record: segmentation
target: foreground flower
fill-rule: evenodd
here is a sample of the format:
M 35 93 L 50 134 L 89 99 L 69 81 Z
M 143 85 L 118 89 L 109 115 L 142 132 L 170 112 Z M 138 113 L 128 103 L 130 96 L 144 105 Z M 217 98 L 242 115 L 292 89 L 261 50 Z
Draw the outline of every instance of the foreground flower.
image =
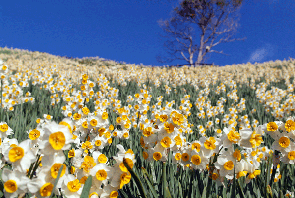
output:
M 9 198 L 12 197 L 17 197 L 19 194 L 28 192 L 27 191 L 27 185 L 29 182 L 29 181 L 28 177 L 26 177 L 25 173 L 20 172 L 15 170 L 15 171 L 10 170 L 5 168 L 2 172 L 2 177 L 4 189 L 4 195 Z
M 31 139 L 30 141 L 29 139 L 22 142 L 18 145 L 14 144 L 10 145 L 10 148 L 7 149 L 4 154 L 4 157 L 7 162 L 11 163 L 14 170 L 17 170 L 22 172 L 26 172 L 26 170 L 30 168 L 31 162 L 32 164 L 35 158 L 36 158 L 30 149 L 30 147 Z

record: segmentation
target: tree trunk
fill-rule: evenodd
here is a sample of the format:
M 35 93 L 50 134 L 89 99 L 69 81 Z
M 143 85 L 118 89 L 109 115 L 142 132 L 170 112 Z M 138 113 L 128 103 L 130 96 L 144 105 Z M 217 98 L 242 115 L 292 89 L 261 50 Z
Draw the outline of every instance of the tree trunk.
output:
M 202 62 L 203 57 L 202 56 L 204 44 L 204 32 L 201 36 L 200 42 L 200 46 L 197 60 L 195 63 L 195 66 L 199 65 L 198 64 Z

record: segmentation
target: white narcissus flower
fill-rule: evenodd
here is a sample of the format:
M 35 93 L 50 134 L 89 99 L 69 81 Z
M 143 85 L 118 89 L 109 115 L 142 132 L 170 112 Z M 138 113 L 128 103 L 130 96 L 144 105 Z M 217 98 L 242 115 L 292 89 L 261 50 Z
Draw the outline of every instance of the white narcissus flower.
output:
M 60 188 L 65 177 L 68 173 L 68 169 L 64 163 L 65 161 L 65 157 L 62 151 L 59 152 L 52 155 L 54 156 L 43 156 L 41 160 L 42 166 L 41 170 L 42 174 L 45 174 L 45 180 L 50 183 L 54 183 L 54 182 L 58 175 L 59 170 L 62 166 L 62 170 L 57 184 L 57 188 Z
M 224 149 L 221 151 L 219 156 L 218 156 L 216 164 L 215 162 L 215 167 L 220 170 L 219 171 L 221 177 L 225 177 L 228 179 L 233 179 L 234 177 L 234 169 L 236 164 L 236 160 L 232 153 L 234 153 L 232 148 L 228 148 L 228 149 L 226 152 Z
M 20 172 L 16 170 L 13 171 L 5 168 L 2 172 L 2 177 L 4 189 L 4 193 L 5 197 L 10 198 L 14 198 L 18 197 L 19 194 L 28 192 L 27 191 L 27 185 L 29 182 L 30 181 L 28 177 L 26 177 L 26 174 L 22 172 Z
M 239 131 L 241 136 L 240 146 L 246 148 L 254 148 L 260 146 L 261 143 L 263 142 L 262 135 L 256 132 L 257 131 L 251 131 L 253 130 L 246 128 L 248 129 L 243 129 Z
M 44 130 L 44 134 L 42 138 L 42 142 L 40 142 L 39 148 L 41 149 L 41 153 L 45 155 L 50 155 L 56 152 L 63 150 L 69 150 L 71 146 L 71 143 L 75 142 L 74 141 L 74 139 L 72 139 L 73 136 L 67 126 L 57 124 L 56 122 L 48 122 L 48 123 L 44 125 L 43 130 Z
M 206 165 L 209 164 L 209 160 L 211 156 L 206 156 L 203 149 L 199 151 L 198 153 L 196 149 L 192 150 L 191 155 L 191 164 L 192 162 L 191 166 L 195 169 L 205 170 L 206 169 Z
M 103 192 L 101 193 L 100 198 L 104 198 L 115 197 L 113 198 L 118 197 L 119 193 L 118 195 L 118 188 L 110 186 L 109 184 L 108 186 L 107 186 L 103 188 Z
M 68 198 L 73 198 L 80 197 L 81 195 L 84 184 L 81 184 L 79 180 L 73 175 L 69 174 L 70 175 L 66 175 L 61 189 L 62 193 Z
M 30 167 L 31 163 L 33 163 L 36 158 L 36 157 L 32 152 L 30 149 L 31 140 L 27 139 L 19 144 L 13 144 L 5 151 L 4 156 L 5 160 L 10 163 L 11 163 L 14 170 L 17 170 L 21 172 L 26 172 Z
M 223 129 L 224 133 L 223 133 L 220 138 L 222 143 L 222 145 L 225 149 L 226 148 L 232 147 L 233 144 L 238 144 L 239 146 L 240 142 L 240 136 L 239 132 L 235 131 L 235 129 L 233 128 L 225 128 Z
M 292 141 L 290 144 L 290 151 L 286 152 L 282 152 L 282 156 L 284 156 L 279 160 L 285 164 L 294 164 L 295 162 L 295 145 Z
M 8 126 L 6 122 L 0 122 L 0 141 L 7 137 L 9 135 L 13 134 L 13 130 Z
M 9 150 L 10 146 L 11 145 L 18 145 L 18 140 L 15 138 L 9 139 L 11 138 L 4 138 L 1 145 L 0 144 L 0 149 L 1 153 L 5 153 L 8 148 Z
M 92 154 L 95 162 L 97 164 L 103 163 L 101 164 L 107 164 L 108 160 L 108 159 L 105 155 L 98 151 L 94 151 Z
M 106 165 L 107 164 L 96 164 L 90 171 L 90 175 L 94 176 L 93 177 L 92 181 L 94 185 L 98 188 L 101 187 L 101 186 L 103 183 L 105 187 L 107 185 L 110 178 L 112 178 L 115 172 L 114 173 L 114 168 Z
M 34 195 L 38 197 L 49 197 L 52 193 L 54 185 L 54 180 L 50 179 L 48 179 L 48 174 L 47 169 L 40 169 L 42 170 L 38 173 L 37 178 L 33 178 L 28 185 L 28 191 Z M 57 190 L 56 188 L 55 191 Z
M 294 148 L 294 144 L 290 138 L 289 139 L 288 133 L 284 132 L 282 133 L 280 133 L 275 140 L 272 145 L 272 149 L 275 150 L 279 151 L 283 153 L 284 151 L 284 153 L 292 151 L 291 150 L 292 145 Z

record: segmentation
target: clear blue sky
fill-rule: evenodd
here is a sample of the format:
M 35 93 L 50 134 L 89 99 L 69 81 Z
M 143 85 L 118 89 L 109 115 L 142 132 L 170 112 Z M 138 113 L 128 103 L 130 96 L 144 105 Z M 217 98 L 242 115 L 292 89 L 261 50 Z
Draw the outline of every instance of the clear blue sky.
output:
M 42 0 L 38 1 L 24 0 L 12 1 L 2 1 L 0 5 L 0 47 L 9 47 L 49 53 L 55 55 L 74 57 L 93 57 L 97 56 L 103 58 L 131 64 L 156 65 L 164 65 L 157 62 L 156 56 L 160 54 L 165 55 L 163 41 L 158 34 L 164 33 L 157 23 L 159 19 L 170 19 L 172 9 L 178 5 L 179 0 L 143 0 L 79 0 Z M 215 50 L 221 50 L 231 56 L 212 54 L 207 63 L 218 65 L 236 64 L 262 62 L 295 58 L 295 0 L 246 0 L 240 11 L 240 26 L 235 36 L 237 38 L 248 37 L 245 41 L 220 44 Z M 175 61 L 168 64 L 185 64 L 185 61 Z

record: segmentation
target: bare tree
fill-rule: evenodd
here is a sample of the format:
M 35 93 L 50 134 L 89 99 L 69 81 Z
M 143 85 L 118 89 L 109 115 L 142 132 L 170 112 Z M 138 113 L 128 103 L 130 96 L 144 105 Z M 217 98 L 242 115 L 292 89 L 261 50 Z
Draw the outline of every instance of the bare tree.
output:
M 243 0 L 181 0 L 180 7 L 176 7 L 173 11 L 173 17 L 168 20 L 159 20 L 158 23 L 163 30 L 167 33 L 167 36 L 160 35 L 163 37 L 174 39 L 168 40 L 164 43 L 164 47 L 167 49 L 167 53 L 173 58 L 164 58 L 157 55 L 157 59 L 159 63 L 171 62 L 175 60 L 186 60 L 191 66 L 195 65 L 196 66 L 201 63 L 204 63 L 209 53 L 218 53 L 228 55 L 221 51 L 217 51 L 213 49 L 218 44 L 240 40 L 244 40 L 246 38 L 232 38 L 238 27 L 238 17 L 237 12 L 241 6 Z M 197 59 L 194 63 L 193 59 L 195 54 L 197 55 Z M 195 31 L 193 25 L 197 27 Z M 196 42 L 198 38 L 199 42 L 197 44 Z

